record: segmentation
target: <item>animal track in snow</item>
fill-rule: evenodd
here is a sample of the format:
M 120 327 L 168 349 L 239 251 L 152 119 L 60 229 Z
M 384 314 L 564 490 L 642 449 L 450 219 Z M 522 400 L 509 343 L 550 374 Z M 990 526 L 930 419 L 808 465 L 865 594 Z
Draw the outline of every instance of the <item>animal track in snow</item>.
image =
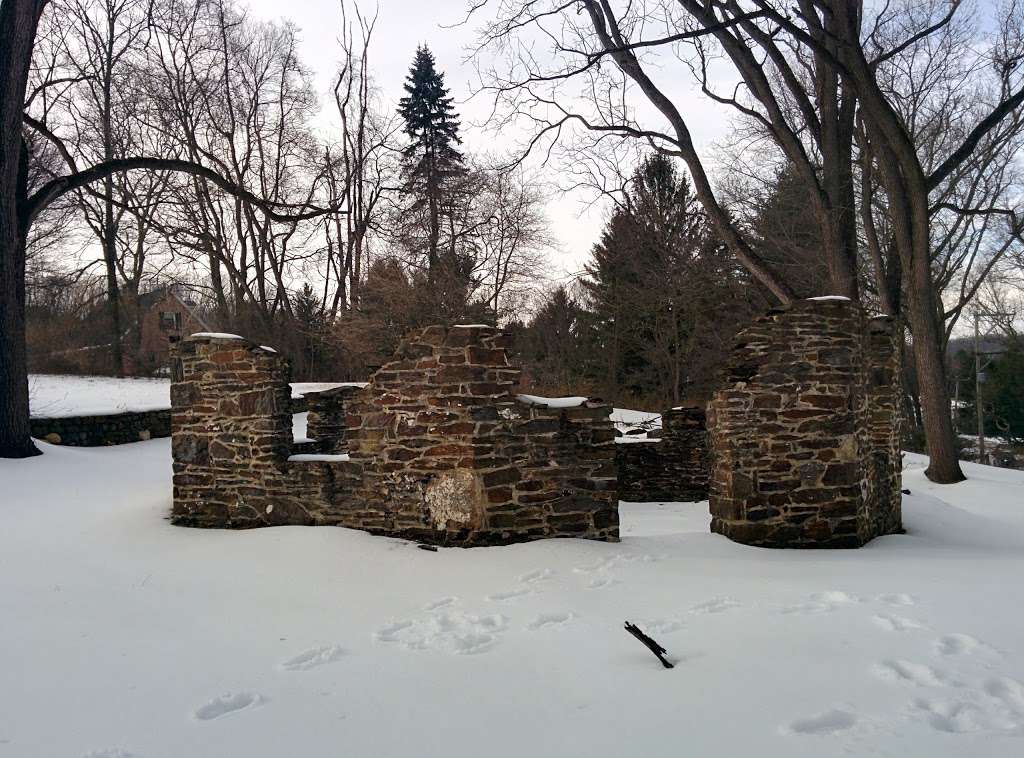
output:
M 943 686 L 945 676 L 940 672 L 926 665 L 903 660 L 886 660 L 875 665 L 874 670 L 879 677 L 890 681 L 902 682 L 925 686 Z
M 502 592 L 494 593 L 486 597 L 487 601 L 506 602 L 531 594 L 531 590 L 527 589 L 518 589 Z
M 983 645 L 977 639 L 965 634 L 956 633 L 943 636 L 936 640 L 935 645 L 935 651 L 941 655 L 948 656 L 971 654 Z
M 545 568 L 529 572 L 518 577 L 518 581 L 529 584 L 543 581 L 553 576 L 554 572 L 550 568 Z
M 261 705 L 266 700 L 258 693 L 245 692 L 233 693 L 229 692 L 209 701 L 194 712 L 194 717 L 199 720 L 205 721 L 219 718 L 229 714 Z
M 839 709 L 832 709 L 815 716 L 795 720 L 789 723 L 782 731 L 802 735 L 827 735 L 847 730 L 856 724 L 857 720 L 855 715 L 847 711 Z
M 507 627 L 508 619 L 500 614 L 476 615 L 453 611 L 432 614 L 426 618 L 394 622 L 379 629 L 374 636 L 379 641 L 387 643 L 398 643 L 412 650 L 434 649 L 456 654 L 474 654 L 486 651 L 499 641 L 501 632 Z
M 599 576 L 591 579 L 586 586 L 587 589 L 600 589 L 612 586 L 620 583 L 620 580 L 614 577 L 606 576 Z
M 741 603 L 733 599 L 726 597 L 721 597 L 697 604 L 690 608 L 690 613 L 699 614 L 715 614 L 725 612 L 741 606 Z
M 280 665 L 283 669 L 291 671 L 304 671 L 337 661 L 344 655 L 344 650 L 338 645 L 326 645 L 309 649 L 285 661 Z
M 803 603 L 783 608 L 781 612 L 785 614 L 798 614 L 802 615 L 834 611 L 838 608 L 862 602 L 859 597 L 837 590 L 814 593 Z
M 454 596 L 448 596 L 436 600 L 429 603 L 424 606 L 424 610 L 431 611 L 436 610 L 454 605 L 458 600 L 458 598 Z
M 923 628 L 921 624 L 915 620 L 904 617 L 886 614 L 874 615 L 872 619 L 875 624 L 886 631 L 894 631 L 903 632 L 915 629 L 919 629 Z
M 537 615 L 532 621 L 528 623 L 526 629 L 534 631 L 553 626 L 560 626 L 571 620 L 575 616 L 570 612 L 556 612 Z
M 91 751 L 85 754 L 82 758 L 141 758 L 141 756 L 116 748 Z

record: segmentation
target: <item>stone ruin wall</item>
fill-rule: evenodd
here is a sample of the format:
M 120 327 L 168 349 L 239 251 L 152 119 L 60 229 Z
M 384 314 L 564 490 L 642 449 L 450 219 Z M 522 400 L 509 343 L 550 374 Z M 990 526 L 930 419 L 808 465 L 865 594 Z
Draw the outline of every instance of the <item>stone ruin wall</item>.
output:
M 842 298 L 804 300 L 768 313 L 739 334 L 727 367 L 724 387 L 716 392 L 708 408 L 713 460 L 710 489 L 712 530 L 741 543 L 773 547 L 858 547 L 878 535 L 901 532 L 900 499 L 901 462 L 899 444 L 899 353 L 896 328 L 887 318 L 867 319 L 860 306 Z
M 698 407 L 682 407 L 665 411 L 662 415 L 662 427 L 657 440 L 630 442 L 620 442 L 615 448 L 618 476 L 618 492 L 620 500 L 631 502 L 695 502 L 707 499 L 710 464 L 710 455 L 705 409 Z
M 174 522 L 186 525 L 241 528 L 281 524 L 332 524 L 444 544 L 474 545 L 563 536 L 618 540 L 618 524 L 613 432 L 608 406 L 588 401 L 579 407 L 557 408 L 521 402 L 513 393 L 519 370 L 507 364 L 505 334 L 488 327 L 430 327 L 408 336 L 398 349 L 395 360 L 379 369 L 365 389 L 346 387 L 305 395 L 309 404 L 308 436 L 316 440 L 316 452 L 292 444 L 287 362 L 273 352 L 236 338 L 190 337 L 176 346 L 173 389 Z

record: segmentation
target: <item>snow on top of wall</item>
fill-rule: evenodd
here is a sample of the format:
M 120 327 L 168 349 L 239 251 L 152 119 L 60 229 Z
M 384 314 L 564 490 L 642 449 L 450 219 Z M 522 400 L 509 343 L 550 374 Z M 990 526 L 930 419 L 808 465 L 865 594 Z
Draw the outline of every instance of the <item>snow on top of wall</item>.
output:
M 850 301 L 850 298 L 845 296 L 831 295 L 825 296 L 820 296 L 808 298 L 808 300 L 815 301 Z
M 516 396 L 520 402 L 531 405 L 544 405 L 551 408 L 560 408 L 577 407 L 582 405 L 586 402 L 588 398 L 580 396 L 554 398 L 550 398 L 526 394 L 520 394 Z
M 198 332 L 191 335 L 193 337 L 200 337 L 220 339 L 226 339 L 245 340 L 242 336 L 234 334 L 218 332 Z
M 288 461 L 293 462 L 331 462 L 346 461 L 350 460 L 349 454 L 295 454 L 288 457 Z
M 260 349 L 273 353 L 277 353 L 278 351 L 272 347 L 264 345 L 260 345 Z
M 370 383 L 366 382 L 293 382 L 291 385 L 293 398 L 297 398 L 301 397 L 307 393 L 316 392 L 320 392 L 341 387 L 352 387 L 365 388 Z

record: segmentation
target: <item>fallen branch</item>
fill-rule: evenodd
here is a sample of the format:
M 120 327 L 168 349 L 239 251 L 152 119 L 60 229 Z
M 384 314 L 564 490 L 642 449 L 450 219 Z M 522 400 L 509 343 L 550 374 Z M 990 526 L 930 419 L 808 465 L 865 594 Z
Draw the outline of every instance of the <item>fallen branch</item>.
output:
M 659 660 L 665 668 L 671 669 L 675 666 L 663 656 L 667 651 L 654 640 L 629 621 L 625 621 L 625 630 L 644 644 Z

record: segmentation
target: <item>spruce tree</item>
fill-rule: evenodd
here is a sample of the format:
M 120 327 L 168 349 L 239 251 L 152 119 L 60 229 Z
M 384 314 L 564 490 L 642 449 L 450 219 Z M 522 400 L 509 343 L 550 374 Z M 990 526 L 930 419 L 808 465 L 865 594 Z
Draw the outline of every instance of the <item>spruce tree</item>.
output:
M 463 173 L 463 157 L 457 148 L 461 141 L 459 135 L 459 119 L 444 83 L 444 75 L 436 69 L 434 56 L 425 44 L 418 48 L 404 88 L 407 95 L 401 99 L 398 111 L 405 122 L 405 132 L 411 141 L 404 151 L 407 177 L 405 190 L 414 197 L 413 209 L 427 209 L 428 241 L 427 259 L 429 271 L 433 271 L 437 264 L 442 215 L 451 210 L 454 200 L 452 196 L 452 180 Z

